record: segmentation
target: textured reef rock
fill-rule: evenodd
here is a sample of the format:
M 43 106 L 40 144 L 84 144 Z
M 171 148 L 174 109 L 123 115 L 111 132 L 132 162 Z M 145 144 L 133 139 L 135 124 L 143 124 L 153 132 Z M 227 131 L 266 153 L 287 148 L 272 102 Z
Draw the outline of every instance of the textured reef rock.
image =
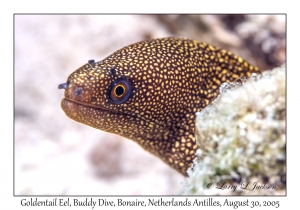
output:
M 209 106 L 204 109 L 201 113 L 197 113 L 196 122 L 196 141 L 200 148 L 197 152 L 197 157 L 194 161 L 194 166 L 188 170 L 189 177 L 185 181 L 183 194 L 218 195 L 284 195 L 286 187 L 286 97 L 285 66 L 281 66 L 271 71 L 267 71 L 260 75 L 254 75 L 249 79 L 241 79 L 235 82 L 222 84 L 221 93 L 217 99 Z

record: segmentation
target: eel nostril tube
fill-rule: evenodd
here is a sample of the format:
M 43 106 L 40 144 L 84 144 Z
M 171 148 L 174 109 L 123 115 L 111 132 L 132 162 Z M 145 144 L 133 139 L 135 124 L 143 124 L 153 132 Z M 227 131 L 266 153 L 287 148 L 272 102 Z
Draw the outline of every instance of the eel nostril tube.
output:
M 67 83 L 61 83 L 63 84 L 59 84 L 58 89 L 66 89 L 67 85 Z

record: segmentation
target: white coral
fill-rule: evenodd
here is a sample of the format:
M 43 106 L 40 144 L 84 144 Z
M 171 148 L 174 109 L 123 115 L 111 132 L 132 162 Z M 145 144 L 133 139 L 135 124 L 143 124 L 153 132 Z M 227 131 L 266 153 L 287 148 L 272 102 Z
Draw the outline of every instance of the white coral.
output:
M 229 83 L 222 85 L 219 96 L 215 101 L 196 116 L 196 140 L 200 148 L 197 153 L 197 159 L 194 160 L 195 166 L 188 170 L 189 178 L 186 179 L 185 188 L 183 194 L 207 194 L 211 195 L 220 194 L 227 194 L 236 195 L 245 194 L 262 195 L 285 194 L 285 175 L 286 167 L 285 163 L 286 159 L 285 152 L 286 143 L 285 136 L 285 121 L 286 115 L 285 108 L 285 65 L 271 71 L 267 71 L 260 75 L 256 75 L 246 81 L 239 83 Z M 276 189 L 263 189 L 245 190 L 240 187 L 245 183 L 249 183 L 249 188 L 254 187 L 254 182 L 258 182 L 262 186 L 276 186 Z M 231 186 L 237 186 L 237 190 L 227 189 L 220 190 L 216 187 L 218 183 L 226 183 L 225 188 Z M 213 188 L 208 190 L 208 185 Z M 212 187 L 209 183 L 213 183 Z

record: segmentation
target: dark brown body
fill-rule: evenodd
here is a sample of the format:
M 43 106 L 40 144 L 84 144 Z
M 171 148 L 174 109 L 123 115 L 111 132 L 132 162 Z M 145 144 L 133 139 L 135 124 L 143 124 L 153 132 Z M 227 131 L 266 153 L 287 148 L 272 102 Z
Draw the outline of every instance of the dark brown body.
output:
M 108 132 L 117 134 L 133 140 L 140 144 L 143 148 L 156 155 L 176 170 L 185 175 L 187 169 L 191 166 L 197 147 L 195 140 L 195 113 L 200 111 L 209 104 L 219 94 L 219 87 L 222 83 L 232 81 L 244 76 L 249 77 L 253 71 L 258 73 L 259 69 L 249 64 L 239 57 L 219 48 L 192 40 L 177 38 L 165 38 L 140 42 L 123 48 L 100 62 L 91 62 L 81 67 L 70 75 L 65 86 L 65 99 L 62 100 L 61 105 L 67 116 L 79 122 Z M 124 80 L 126 88 L 120 92 L 129 90 L 128 97 L 124 102 L 113 97 L 112 84 L 120 80 Z

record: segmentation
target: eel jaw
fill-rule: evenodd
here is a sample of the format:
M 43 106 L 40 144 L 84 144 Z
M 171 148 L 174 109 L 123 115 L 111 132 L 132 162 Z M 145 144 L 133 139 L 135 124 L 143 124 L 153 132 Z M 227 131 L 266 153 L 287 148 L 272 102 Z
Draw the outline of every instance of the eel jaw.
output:
M 113 115 L 119 115 L 119 114 L 113 111 L 97 106 L 89 104 L 89 103 L 71 100 L 67 98 L 63 98 L 61 101 L 61 107 L 67 116 L 73 120 L 86 125 L 93 127 L 97 129 L 103 130 L 107 132 L 112 132 L 108 128 L 106 124 L 108 124 L 106 122 L 109 117 Z

